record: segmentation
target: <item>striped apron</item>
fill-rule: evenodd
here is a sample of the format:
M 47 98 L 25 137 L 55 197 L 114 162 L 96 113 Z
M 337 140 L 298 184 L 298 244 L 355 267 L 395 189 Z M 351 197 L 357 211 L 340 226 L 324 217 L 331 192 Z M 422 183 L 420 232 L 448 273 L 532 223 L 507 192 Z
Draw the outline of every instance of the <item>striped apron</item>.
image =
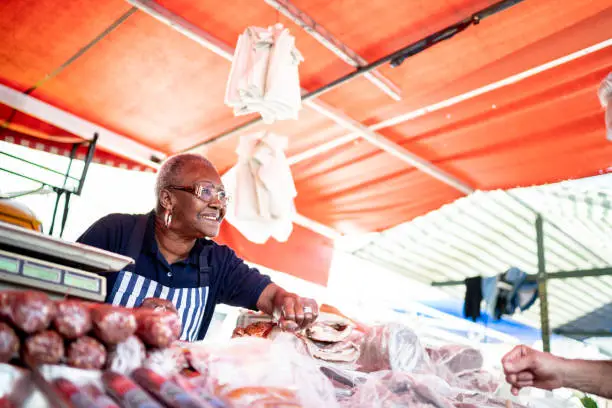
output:
M 127 307 L 138 307 L 145 298 L 153 297 L 169 300 L 175 305 L 182 320 L 182 330 L 180 339 L 187 341 L 198 341 L 209 293 L 209 275 L 210 269 L 205 251 L 201 252 L 199 260 L 198 287 L 175 288 L 162 285 L 156 281 L 126 270 L 120 271 L 106 302 Z M 147 224 L 147 216 L 140 216 L 132 233 L 126 255 L 137 261 L 140 255 Z

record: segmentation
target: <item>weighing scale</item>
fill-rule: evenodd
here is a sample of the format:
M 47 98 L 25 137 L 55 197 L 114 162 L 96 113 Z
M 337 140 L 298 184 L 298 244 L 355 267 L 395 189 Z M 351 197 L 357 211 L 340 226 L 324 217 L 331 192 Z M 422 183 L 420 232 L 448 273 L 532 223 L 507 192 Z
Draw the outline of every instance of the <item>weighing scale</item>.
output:
M 0 289 L 13 288 L 32 288 L 49 292 L 61 296 L 72 296 L 97 301 L 104 301 L 106 297 L 106 279 L 97 273 L 122 271 L 127 265 L 134 263 L 132 258 L 80 244 L 66 241 L 4 222 L 0 222 Z

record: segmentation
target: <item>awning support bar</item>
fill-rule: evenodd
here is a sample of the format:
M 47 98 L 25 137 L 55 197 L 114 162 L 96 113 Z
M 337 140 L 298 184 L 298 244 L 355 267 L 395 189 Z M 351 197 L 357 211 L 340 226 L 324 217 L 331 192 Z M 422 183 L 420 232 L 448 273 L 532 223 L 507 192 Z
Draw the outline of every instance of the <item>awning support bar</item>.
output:
M 585 270 L 563 271 L 547 273 L 546 280 L 592 277 L 605 276 L 612 275 L 612 267 L 607 267 L 603 268 L 598 268 Z M 450 280 L 448 281 L 440 281 L 432 282 L 431 285 L 437 287 L 465 285 L 465 280 Z M 527 276 L 526 280 L 530 282 L 537 282 L 538 278 L 536 274 L 531 274 Z

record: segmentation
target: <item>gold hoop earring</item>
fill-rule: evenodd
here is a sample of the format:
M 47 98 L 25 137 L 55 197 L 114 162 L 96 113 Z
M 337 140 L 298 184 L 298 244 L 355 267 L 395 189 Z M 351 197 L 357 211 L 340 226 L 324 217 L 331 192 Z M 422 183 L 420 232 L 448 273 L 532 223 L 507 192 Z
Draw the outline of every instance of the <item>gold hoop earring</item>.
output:
M 171 212 L 167 210 L 165 213 L 164 221 L 165 225 L 166 228 L 170 228 L 170 227 L 172 220 L 172 214 Z

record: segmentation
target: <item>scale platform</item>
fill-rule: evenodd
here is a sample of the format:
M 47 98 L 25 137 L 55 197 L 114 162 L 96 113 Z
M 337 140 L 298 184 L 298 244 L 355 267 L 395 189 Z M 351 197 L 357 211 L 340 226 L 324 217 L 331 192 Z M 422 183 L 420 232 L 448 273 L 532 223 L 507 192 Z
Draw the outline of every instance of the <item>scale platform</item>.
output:
M 96 301 L 104 301 L 106 297 L 106 279 L 98 273 L 120 271 L 130 264 L 135 263 L 132 258 L 80 244 L 66 241 L 4 222 L 0 222 L 0 289 L 11 288 L 32 288 L 46 291 L 59 295 L 73 296 Z

